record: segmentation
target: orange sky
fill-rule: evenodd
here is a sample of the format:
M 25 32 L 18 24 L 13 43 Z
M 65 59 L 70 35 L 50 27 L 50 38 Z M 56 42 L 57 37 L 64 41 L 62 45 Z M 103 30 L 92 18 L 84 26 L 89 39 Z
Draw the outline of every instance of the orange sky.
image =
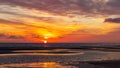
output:
M 14 0 L 15 1 L 6 0 L 2 1 L 0 0 L 0 42 L 26 42 L 30 43 L 35 42 L 42 42 L 48 40 L 48 42 L 66 42 L 70 43 L 72 42 L 76 43 L 81 42 L 120 42 L 120 37 L 119 39 L 120 33 L 120 20 L 119 7 L 116 7 L 116 5 L 119 6 L 119 0 L 74 0 L 52 0 L 54 1 L 46 0 L 41 1 L 37 0 L 20 0 L 22 1 Z

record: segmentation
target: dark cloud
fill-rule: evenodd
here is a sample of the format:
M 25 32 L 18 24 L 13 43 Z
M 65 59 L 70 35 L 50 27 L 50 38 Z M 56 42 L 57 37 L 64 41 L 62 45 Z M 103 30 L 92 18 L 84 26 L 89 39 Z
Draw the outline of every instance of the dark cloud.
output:
M 4 4 L 14 6 L 14 7 L 18 6 L 30 9 L 34 9 L 46 11 L 58 14 L 68 14 L 72 13 L 77 14 L 92 14 L 90 13 L 95 14 L 95 13 L 99 14 L 109 14 L 118 15 L 120 11 L 120 6 L 119 8 L 120 4 L 120 0 L 107 0 L 109 1 L 103 0 L 51 0 L 53 1 L 49 0 L 18 0 L 20 1 L 16 0 L 0 0 L 0 4 Z M 76 12 L 73 12 L 74 11 Z
M 32 37 L 35 38 L 43 38 L 39 35 L 35 34 L 31 34 Z
M 116 23 L 120 23 L 120 18 L 109 18 L 105 19 L 105 22 Z
M 1 33 L 0 36 L 0 38 L 4 38 L 11 39 L 23 39 L 25 37 L 21 36 L 9 35 L 8 35 Z
M 25 37 L 24 36 L 16 35 L 9 35 L 2 33 L 0 33 L 0 38 L 4 38 L 11 39 L 24 39 Z M 42 38 L 42 37 L 36 34 L 31 34 L 31 37 L 36 38 Z
M 0 37 L 5 37 L 5 35 L 4 34 L 0 34 Z
M 12 35 L 7 37 L 9 39 L 23 39 L 25 37 L 20 36 L 16 36 Z

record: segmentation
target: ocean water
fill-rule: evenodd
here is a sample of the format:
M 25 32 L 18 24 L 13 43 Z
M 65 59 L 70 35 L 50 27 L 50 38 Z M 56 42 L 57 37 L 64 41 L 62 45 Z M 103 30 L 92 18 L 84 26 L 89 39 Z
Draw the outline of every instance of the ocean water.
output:
M 0 46 L 0 68 L 89 68 L 120 68 L 120 44 L 118 43 L 51 43 L 47 44 L 37 43 L 1 43 Z

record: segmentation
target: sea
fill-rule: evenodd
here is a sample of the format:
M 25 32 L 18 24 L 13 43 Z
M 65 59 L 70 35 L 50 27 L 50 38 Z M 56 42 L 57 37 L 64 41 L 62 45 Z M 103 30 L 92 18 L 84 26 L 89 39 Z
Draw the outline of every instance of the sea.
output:
M 45 43 L 47 44 L 41 43 L 0 43 L 0 68 L 120 68 L 120 43 Z

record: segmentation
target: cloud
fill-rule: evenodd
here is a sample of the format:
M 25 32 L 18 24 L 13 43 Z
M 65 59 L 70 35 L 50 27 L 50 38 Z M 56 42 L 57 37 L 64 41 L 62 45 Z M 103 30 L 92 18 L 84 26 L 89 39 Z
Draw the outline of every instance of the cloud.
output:
M 9 11 L 1 11 L 0 9 L 0 12 L 1 14 L 14 15 L 16 16 L 29 18 L 41 20 L 48 20 L 46 21 L 54 19 L 53 17 L 48 17 L 40 16 L 36 16 L 28 14 L 21 13 L 17 13 Z M 3 21 L 1 18 L 0 21 Z M 17 22 L 15 23 L 19 23 L 21 22 Z M 6 22 L 5 19 L 4 21 Z M 9 22 L 11 21 L 6 21 Z
M 119 14 L 120 10 L 120 9 L 119 5 L 120 6 L 119 2 L 120 4 L 120 0 L 51 0 L 53 1 L 47 0 L 19 0 L 21 1 L 15 0 L 0 0 L 0 4 L 4 4 L 12 6 L 17 7 L 17 6 L 26 8 L 31 9 L 33 9 L 45 11 L 57 14 L 84 14 L 82 15 L 87 14 L 85 15 L 89 14 L 88 15 L 92 13 L 93 14 L 97 13 L 98 14 L 110 14 L 115 15 Z
M 24 27 L 22 28 L 30 27 L 39 28 L 48 29 L 46 27 L 37 25 L 27 24 L 23 22 L 17 21 L 12 21 L 1 19 L 0 20 L 0 24 L 6 24 L 11 26 L 15 25 L 17 26 L 13 26 L 17 29 L 18 28 L 19 30 L 19 27 L 16 27 L 20 25 Z
M 12 35 L 7 37 L 9 39 L 23 39 L 25 37 L 20 36 L 16 36 Z
M 5 37 L 5 35 L 4 34 L 0 34 L 0 37 Z
M 26 25 L 24 23 L 12 21 L 3 19 L 0 19 L 0 25 L 1 23 L 6 24 L 11 24 L 22 25 Z
M 7 35 L 3 33 L 0 33 L 0 38 L 4 38 L 11 39 L 22 39 L 26 37 L 21 36 L 11 35 Z
M 120 23 L 120 18 L 107 18 L 107 20 L 106 18 L 104 22 L 116 23 Z

